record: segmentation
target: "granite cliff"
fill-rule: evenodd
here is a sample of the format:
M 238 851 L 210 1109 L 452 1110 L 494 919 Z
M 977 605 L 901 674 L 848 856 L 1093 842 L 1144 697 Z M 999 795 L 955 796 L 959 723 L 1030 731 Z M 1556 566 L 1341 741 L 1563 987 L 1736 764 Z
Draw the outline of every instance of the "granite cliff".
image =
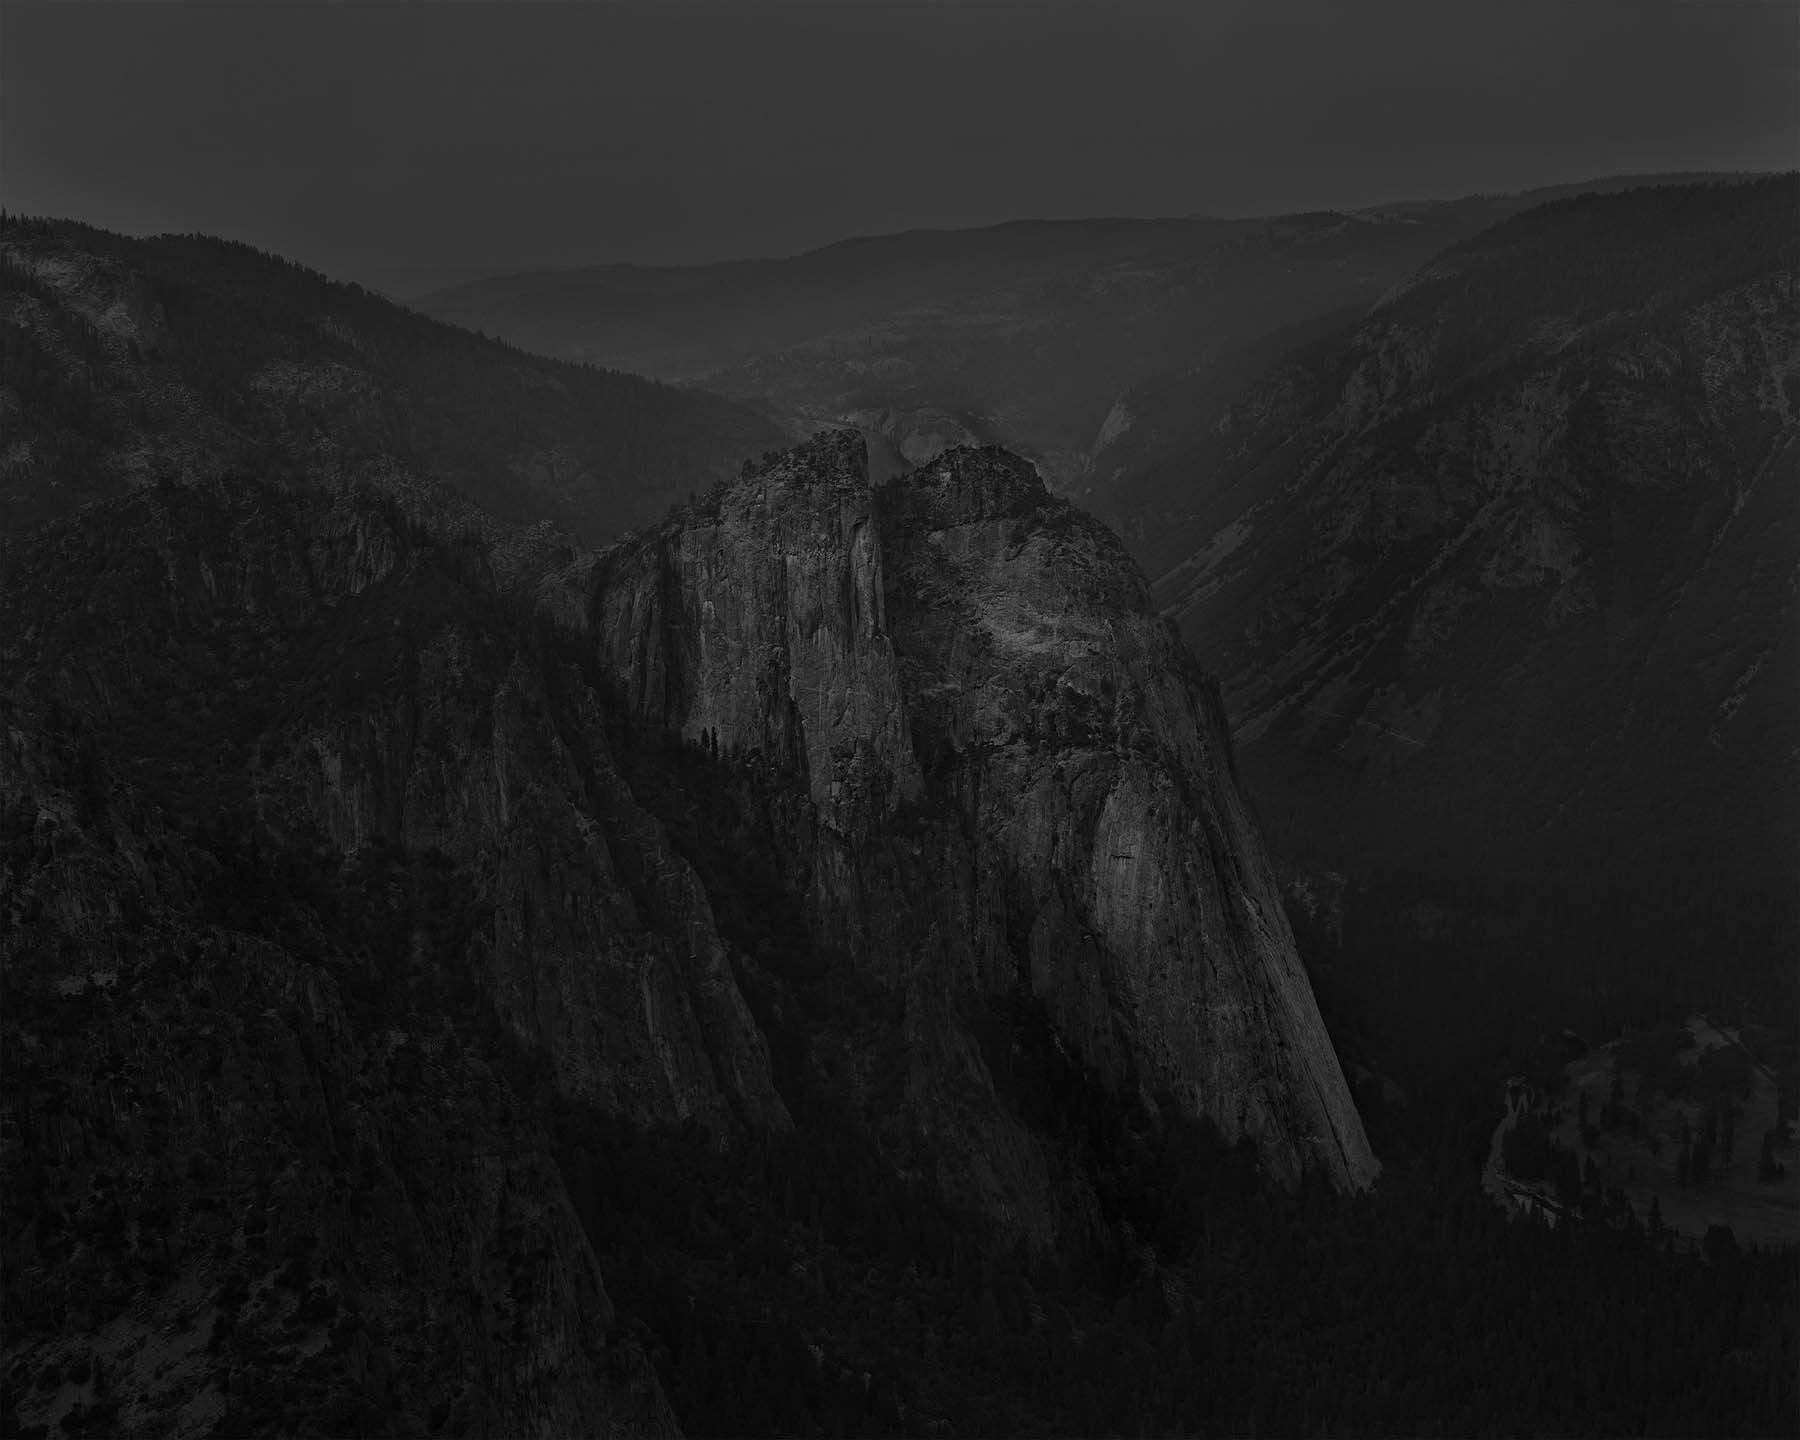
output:
M 772 790 L 805 800 L 778 837 L 812 937 L 905 998 L 908 1128 L 938 1137 L 935 1160 L 951 1190 L 987 1196 L 1002 1215 L 1041 1241 L 1055 1232 L 1041 1192 L 1042 1148 L 996 1097 L 963 1012 L 1019 992 L 1043 1007 L 1057 1042 L 1128 1101 L 1210 1120 L 1229 1137 L 1249 1134 L 1284 1180 L 1316 1165 L 1344 1188 L 1365 1185 L 1376 1169 L 1298 960 L 1266 857 L 1233 778 L 1230 745 L 1215 689 L 1152 608 L 1142 576 L 1107 530 L 1049 494 L 1029 464 L 998 450 L 960 449 L 888 485 L 871 486 L 861 438 L 832 433 L 757 468 L 664 524 L 546 582 L 546 603 L 591 644 L 636 721 L 748 759 Z M 985 1142 L 944 1123 L 945 1056 L 961 1056 L 955 1080 Z

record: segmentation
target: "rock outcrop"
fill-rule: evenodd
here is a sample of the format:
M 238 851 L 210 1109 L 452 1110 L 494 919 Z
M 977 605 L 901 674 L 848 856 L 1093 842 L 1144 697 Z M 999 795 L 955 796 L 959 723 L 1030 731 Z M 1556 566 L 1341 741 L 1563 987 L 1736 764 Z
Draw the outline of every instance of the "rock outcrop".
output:
M 1150 605 L 1146 583 L 1110 532 L 1049 495 L 1030 466 L 1003 451 L 962 449 L 881 488 L 869 485 L 861 439 L 846 432 L 821 436 L 548 585 L 551 607 L 584 633 L 639 722 L 761 762 L 811 803 L 792 840 L 812 935 L 908 998 L 913 1125 L 956 1145 L 926 1099 L 941 1093 L 938 1059 L 961 1056 L 979 1129 L 1010 1135 L 1012 1144 L 967 1146 L 972 1174 L 946 1176 L 950 1188 L 988 1194 L 1000 1212 L 1042 1236 L 1051 1218 L 1028 1193 L 1042 1157 L 1001 1106 L 957 1009 L 1022 990 L 1044 1006 L 1058 1041 L 1119 1095 L 1255 1138 L 1274 1172 L 1290 1180 L 1315 1165 L 1345 1188 L 1366 1185 L 1376 1169 L 1292 942 L 1269 866 L 1232 775 L 1230 745 L 1215 689 Z

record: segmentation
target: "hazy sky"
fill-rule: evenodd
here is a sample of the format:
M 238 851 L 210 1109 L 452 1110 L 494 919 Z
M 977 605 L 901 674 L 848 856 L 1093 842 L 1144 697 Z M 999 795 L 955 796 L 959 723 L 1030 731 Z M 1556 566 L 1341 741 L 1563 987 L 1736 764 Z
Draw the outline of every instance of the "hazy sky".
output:
M 1618 172 L 1794 167 L 1800 156 L 1800 4 L 1541 2 L 1537 0 L 1297 0 L 1059 3 L 1054 0 L 676 0 L 479 3 L 34 3 L 0 0 L 0 193 L 7 207 L 135 231 L 200 230 L 234 237 L 402 293 L 486 272 L 620 260 L 680 261 L 792 252 L 852 234 L 1045 216 L 1259 213 L 1520 188 Z

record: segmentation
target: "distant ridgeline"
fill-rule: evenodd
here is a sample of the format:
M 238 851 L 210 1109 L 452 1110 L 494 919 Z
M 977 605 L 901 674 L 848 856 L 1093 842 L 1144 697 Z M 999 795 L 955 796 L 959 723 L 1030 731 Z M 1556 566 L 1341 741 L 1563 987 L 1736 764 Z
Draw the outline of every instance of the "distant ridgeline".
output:
M 584 365 L 547 360 L 443 324 L 249 246 L 198 236 L 123 237 L 74 223 L 9 217 L 0 222 L 0 382 L 9 397 L 0 456 L 0 527 L 15 530 L 162 476 L 214 476 L 235 465 L 264 475 L 330 472 L 345 476 L 403 469 L 442 480 L 500 518 L 551 521 L 591 544 L 659 516 L 668 504 L 777 442 L 781 432 L 753 410 L 722 399 Z
M 833 433 L 707 484 L 761 422 L 722 401 L 517 355 L 237 247 L 7 225 L 6 548 L 0 554 L 0 1197 L 0 1427 L 8 1434 L 940 1434 L 1782 1430 L 1797 1404 L 1794 1267 L 1749 1245 L 1707 1260 L 1631 1223 L 1509 1227 L 1481 1193 L 1457 1128 L 1389 1119 L 1381 1178 L 1244 795 L 1222 704 L 1118 540 L 1004 451 L 964 448 L 879 485 L 855 436 Z M 606 457 L 669 455 L 662 485 L 705 492 L 597 553 L 476 505 L 606 533 L 655 503 Z M 489 384 L 513 400 L 523 436 L 479 423 Z M 618 402 L 629 445 L 583 407 Z
M 984 228 L 861 237 L 784 259 L 680 267 L 614 266 L 489 278 L 420 298 L 417 306 L 440 319 L 496 333 L 548 355 L 589 358 L 765 404 L 802 426 L 854 425 L 868 436 L 877 470 L 912 468 L 959 444 L 998 443 L 1034 461 L 1053 491 L 1080 495 L 1091 453 L 1121 392 L 1152 375 L 1179 372 L 1272 332 L 1340 325 L 1446 245 L 1529 203 L 1521 197 L 1483 197 L 1386 213 L 1319 212 L 1269 219 L 1112 219 L 1014 222 Z

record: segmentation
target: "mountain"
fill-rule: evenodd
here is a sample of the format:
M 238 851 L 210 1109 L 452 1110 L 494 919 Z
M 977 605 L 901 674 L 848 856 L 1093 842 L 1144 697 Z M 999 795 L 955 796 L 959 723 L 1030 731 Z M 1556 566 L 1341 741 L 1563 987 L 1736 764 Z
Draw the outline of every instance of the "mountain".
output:
M 1297 957 L 1267 860 L 1237 794 L 1216 694 L 1154 612 L 1142 577 L 1106 530 L 1049 496 L 1028 466 L 999 452 L 956 451 L 932 470 L 875 488 L 854 435 L 779 456 L 611 549 L 507 582 L 481 525 L 336 475 L 167 482 L 89 504 L 10 542 L 0 585 L 5 767 L 8 1352 L 45 1425 L 249 1434 L 263 1428 L 608 1432 L 673 1424 L 641 1343 L 613 1323 L 584 1184 L 595 1136 L 687 1129 L 693 1154 L 847 1127 L 967 1223 L 1033 1250 L 1086 1243 L 1111 1223 L 1069 1118 L 1095 1106 L 1244 1137 L 1271 1178 L 1366 1186 L 1376 1168 Z M 583 1116 L 569 1156 L 552 1137 L 567 1115 Z
M 660 516 L 667 504 L 780 441 L 781 433 L 759 414 L 723 399 L 585 366 L 551 361 L 463 332 L 250 247 L 199 236 L 125 237 L 71 223 L 13 219 L 0 223 L 0 388 L 6 397 L 4 449 L 0 449 L 0 529 L 19 529 L 166 475 L 218 475 L 234 466 L 436 476 L 502 520 L 549 521 L 590 544 Z
M 859 427 L 868 439 L 878 478 L 902 472 L 960 444 L 1000 444 L 1032 460 L 1059 493 L 1092 481 L 1092 456 L 1134 411 L 1114 406 L 1135 384 L 1185 372 L 1279 333 L 1325 334 L 1366 311 L 1386 290 L 1446 246 L 1558 192 L 1549 191 L 1254 219 L 1025 221 L 966 231 L 921 231 L 851 239 L 796 257 L 680 267 L 618 265 L 490 278 L 427 295 L 413 302 L 428 313 L 549 355 L 584 359 L 715 390 L 770 408 L 802 435 L 822 425 Z M 1627 182 L 1598 179 L 1582 189 L 1611 189 Z
M 1778 1431 L 1794 1403 L 1793 1269 L 1758 1252 L 1687 1254 L 1597 1193 L 1581 1234 L 1506 1224 L 1440 1136 L 1387 1106 L 1381 1175 L 1328 1036 L 1244 792 L 1219 690 L 1193 660 L 1120 543 L 1006 452 L 963 448 L 881 483 L 855 435 L 828 435 L 754 465 L 598 551 L 480 509 L 474 480 L 430 469 L 466 420 L 422 380 L 407 448 L 343 456 L 354 419 L 327 405 L 280 429 L 252 405 L 211 411 L 194 385 L 126 346 L 63 376 L 100 375 L 104 404 L 64 409 L 7 377 L 5 413 L 122 468 L 54 472 L 92 490 L 13 492 L 57 511 L 0 541 L 0 1257 L 0 1432 L 8 1435 L 1025 1433 L 1625 1429 Z M 7 293 L 44 351 L 87 288 Z
M 556 611 L 592 638 L 635 723 L 677 733 L 781 776 L 800 826 L 742 839 L 781 858 L 816 942 L 840 951 L 906 999 L 905 1029 L 914 1055 L 903 1107 L 955 1191 L 967 1162 L 977 1188 L 1039 1241 L 1057 1230 L 1035 1194 L 1046 1161 L 984 1092 L 992 1087 L 957 1005 L 1041 1005 L 1055 1041 L 1112 1092 L 1256 1139 L 1271 1171 L 1292 1181 L 1316 1166 L 1346 1189 L 1367 1183 L 1375 1168 L 1296 956 L 1267 861 L 1237 793 L 1216 692 L 1153 612 L 1140 574 L 1108 531 L 1047 492 L 1030 466 L 1004 452 L 961 449 L 904 478 L 872 488 L 861 439 L 850 432 L 814 443 L 555 581 Z M 977 1144 L 959 1158 L 952 1106 L 975 1106 Z
M 1283 853 L 1317 873 L 1418 876 L 1410 903 L 1456 886 L 1521 884 L 1556 920 L 1558 951 L 1614 950 L 1609 970 L 1673 988 L 1778 983 L 1795 943 L 1797 689 L 1795 587 L 1800 348 L 1795 301 L 1800 183 L 1790 175 L 1730 185 L 1671 186 L 1568 198 L 1529 210 L 1443 251 L 1341 336 L 1299 346 L 1252 378 L 1259 356 L 1158 397 L 1164 415 L 1192 406 L 1163 446 L 1115 447 L 1113 478 L 1096 508 L 1120 526 L 1204 663 L 1219 674 L 1252 789 Z
M 878 475 L 898 473 L 958 444 L 1000 443 L 1032 459 L 1057 490 L 1078 480 L 1117 395 L 1134 380 L 1192 364 L 1262 331 L 1363 307 L 1445 244 L 1506 213 L 1506 202 L 1473 200 L 1429 208 L 1423 214 L 1314 214 L 1263 221 L 1212 220 L 1021 222 L 974 231 L 919 232 L 851 240 L 791 259 L 673 268 L 618 266 L 481 281 L 419 299 L 426 312 L 548 354 L 589 358 L 767 404 L 804 430 L 822 423 L 858 426 L 870 440 Z

